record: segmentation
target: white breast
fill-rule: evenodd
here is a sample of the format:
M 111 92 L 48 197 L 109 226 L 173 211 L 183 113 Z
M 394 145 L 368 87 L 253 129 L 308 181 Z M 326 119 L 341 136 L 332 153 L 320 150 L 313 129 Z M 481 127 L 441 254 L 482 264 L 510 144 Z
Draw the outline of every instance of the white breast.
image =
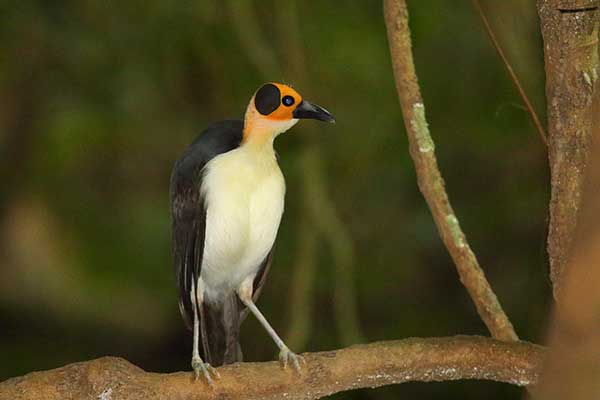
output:
M 261 263 L 273 246 L 284 208 L 285 183 L 272 150 L 271 154 L 257 153 L 242 147 L 218 156 L 206 165 L 202 188 L 207 204 L 205 243 L 202 264 L 201 276 L 205 297 L 215 299 L 221 295 L 237 289 L 243 280 L 256 274 Z

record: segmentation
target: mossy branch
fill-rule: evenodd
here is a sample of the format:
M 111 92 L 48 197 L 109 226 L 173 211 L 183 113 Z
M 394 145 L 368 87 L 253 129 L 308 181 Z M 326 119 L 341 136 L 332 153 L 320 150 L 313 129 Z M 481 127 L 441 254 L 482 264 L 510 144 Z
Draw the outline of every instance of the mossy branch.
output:
M 455 264 L 461 280 L 475 304 L 479 314 L 493 336 L 498 339 L 507 340 L 517 340 L 518 338 L 511 323 L 502 308 L 467 241 L 449 201 L 444 185 L 444 181 L 438 168 L 434 143 L 429 131 L 422 99 L 413 62 L 412 47 L 408 22 L 408 10 L 404 0 L 384 0 L 384 12 L 395 80 L 410 146 L 410 152 L 415 165 L 419 187 L 429 206 L 439 233 Z

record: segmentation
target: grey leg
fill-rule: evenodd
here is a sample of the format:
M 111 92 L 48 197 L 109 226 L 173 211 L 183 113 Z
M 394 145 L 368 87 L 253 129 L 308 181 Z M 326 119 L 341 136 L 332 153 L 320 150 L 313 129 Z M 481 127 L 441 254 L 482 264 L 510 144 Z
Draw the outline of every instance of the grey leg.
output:
M 285 368 L 290 362 L 297 371 L 300 372 L 300 362 L 304 360 L 302 357 L 295 354 L 288 348 L 263 315 L 251 299 L 246 296 L 240 296 L 241 300 L 255 316 L 262 325 L 278 347 L 280 349 L 279 358 Z
M 218 371 L 209 364 L 204 362 L 199 355 L 199 337 L 200 323 L 198 315 L 199 313 L 198 309 L 202 305 L 197 303 L 196 293 L 194 288 L 192 288 L 191 296 L 191 300 L 193 307 L 194 314 L 193 335 L 193 348 L 191 364 L 195 375 L 195 380 L 197 380 L 202 372 L 209 385 L 213 385 L 214 383 L 211 374 L 216 378 L 220 377 Z

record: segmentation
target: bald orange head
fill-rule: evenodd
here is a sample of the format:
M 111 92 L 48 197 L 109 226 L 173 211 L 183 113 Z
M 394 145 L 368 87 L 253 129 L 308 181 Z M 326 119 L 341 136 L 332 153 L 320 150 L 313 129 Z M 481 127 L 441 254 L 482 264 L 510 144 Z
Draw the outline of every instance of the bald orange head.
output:
M 253 136 L 277 135 L 290 128 L 300 119 L 307 118 L 316 119 L 329 122 L 334 122 L 334 119 L 328 111 L 303 99 L 301 95 L 291 87 L 287 85 L 279 83 L 268 83 L 261 86 L 251 100 L 246 112 L 244 132 L 244 141 Z
M 293 112 L 298 104 L 303 100 L 300 94 L 290 86 L 278 83 L 269 83 L 264 85 L 255 93 L 254 100 L 254 104 L 259 113 L 268 119 L 277 120 L 288 120 L 293 119 Z

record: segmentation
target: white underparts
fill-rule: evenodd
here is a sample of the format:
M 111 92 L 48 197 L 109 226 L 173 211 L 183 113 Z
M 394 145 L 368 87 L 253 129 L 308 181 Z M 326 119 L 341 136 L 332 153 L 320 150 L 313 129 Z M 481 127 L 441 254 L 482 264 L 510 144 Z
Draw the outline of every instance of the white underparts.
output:
M 205 197 L 207 206 L 205 240 L 199 289 L 203 289 L 205 300 L 214 301 L 225 295 L 238 290 L 243 282 L 253 279 L 263 261 L 272 247 L 276 237 L 284 206 L 285 182 L 277 163 L 271 140 L 260 145 L 246 144 L 234 150 L 217 156 L 206 165 L 201 189 Z

